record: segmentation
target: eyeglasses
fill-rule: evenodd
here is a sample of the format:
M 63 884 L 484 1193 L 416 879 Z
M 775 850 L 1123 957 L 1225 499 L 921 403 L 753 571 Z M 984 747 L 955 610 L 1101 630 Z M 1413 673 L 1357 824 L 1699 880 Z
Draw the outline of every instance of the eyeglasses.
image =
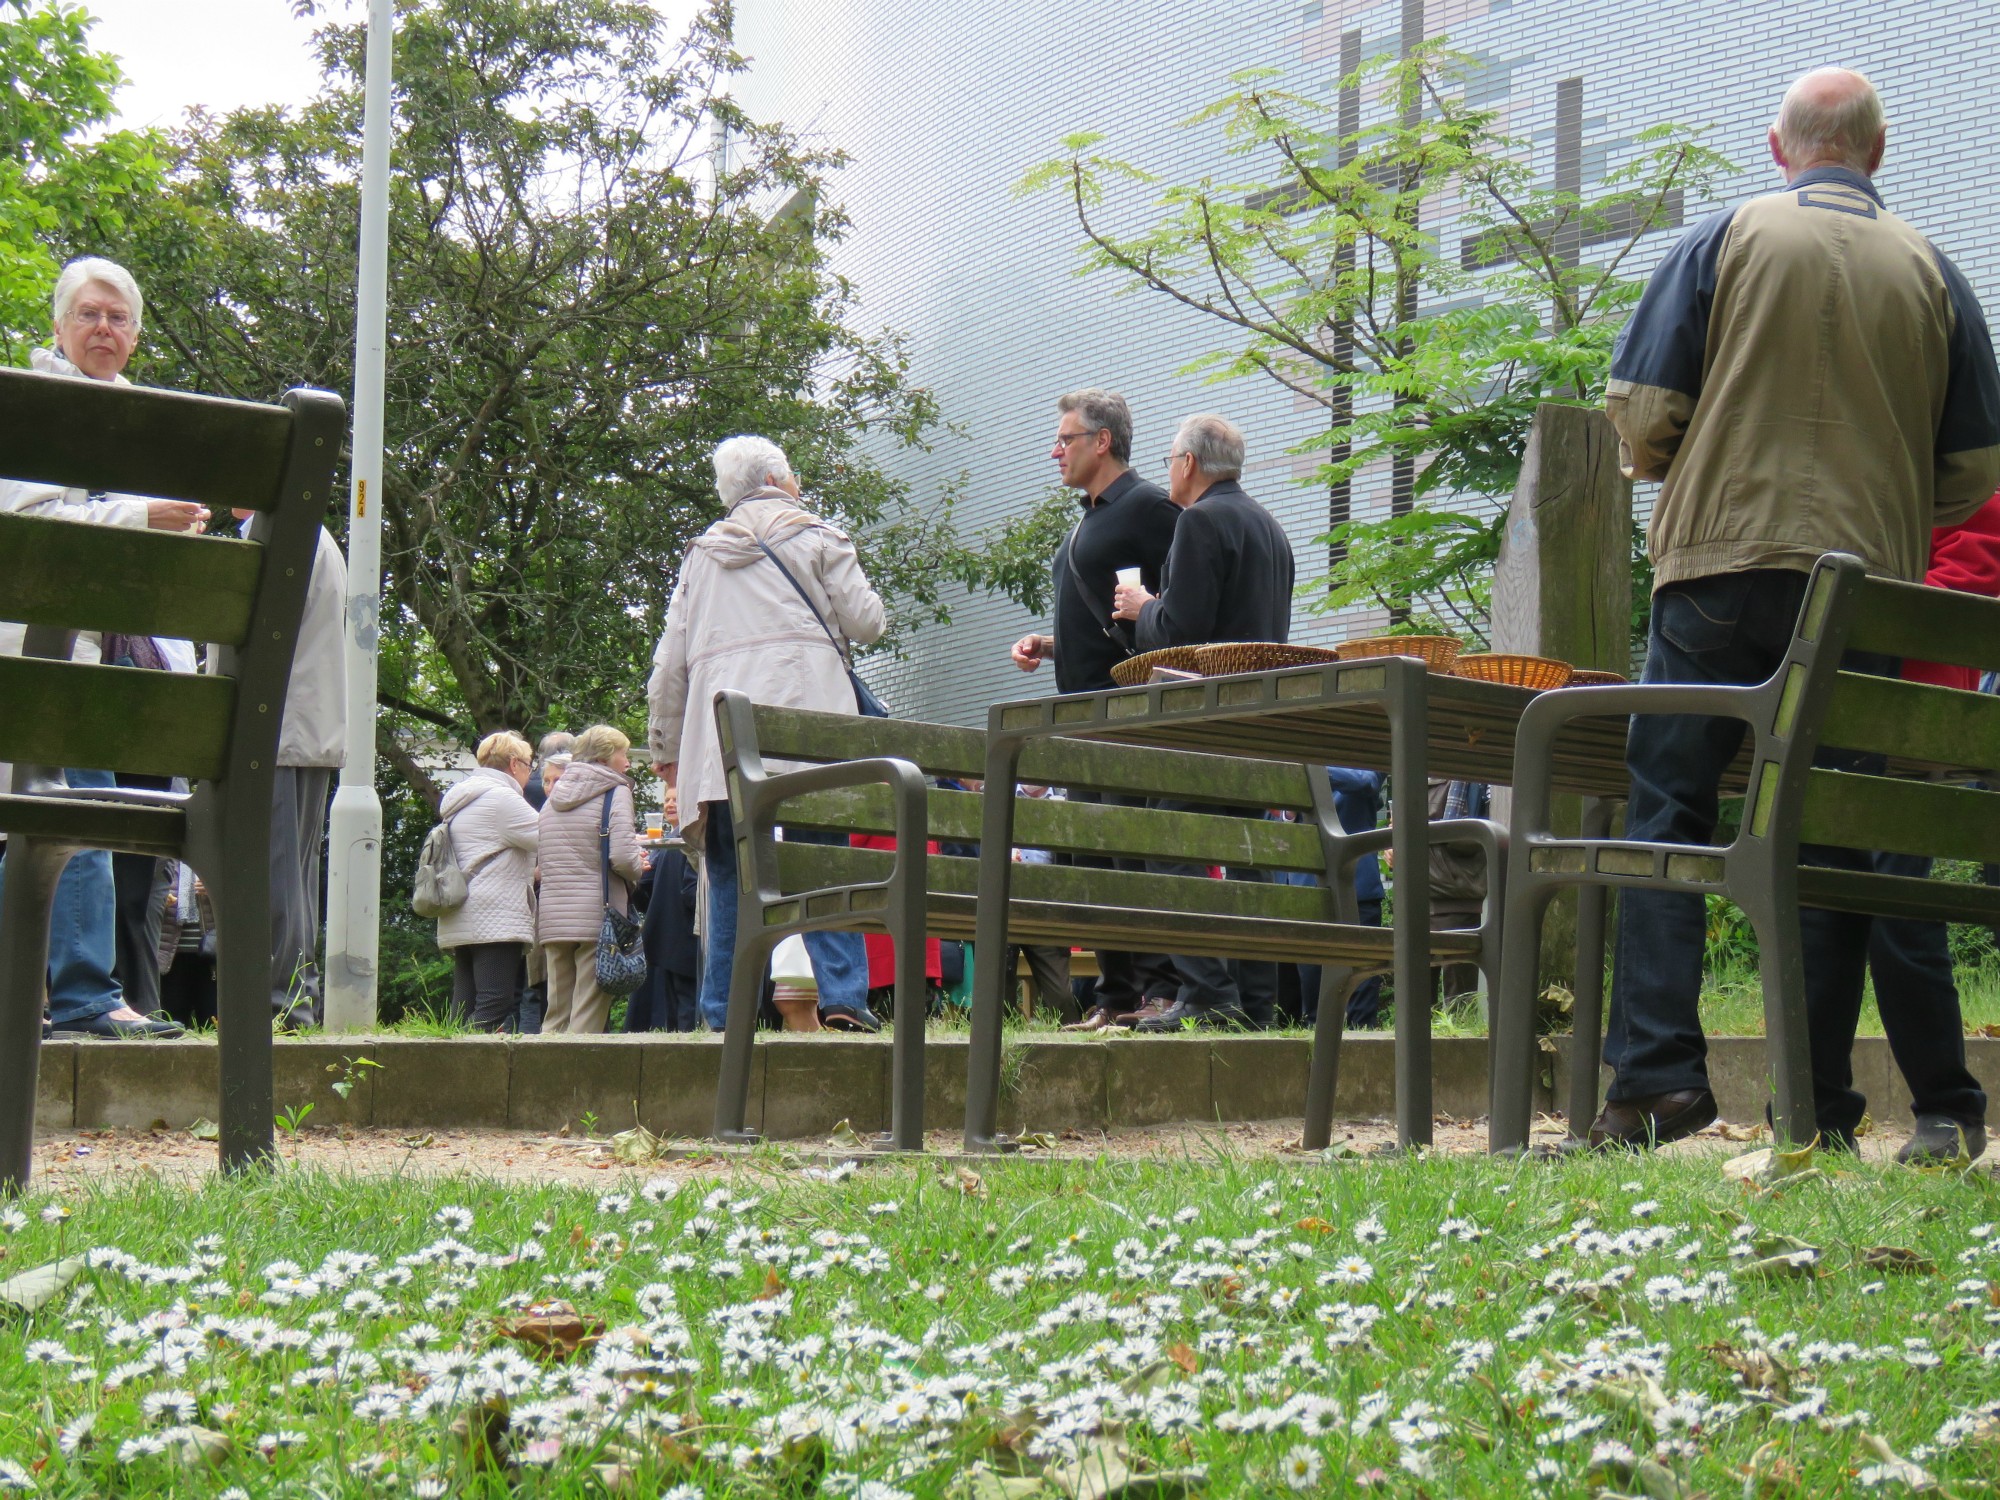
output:
M 1167 454 L 1163 461 L 1163 467 L 1170 473 L 1176 462 L 1182 457 L 1186 456 L 1185 452 L 1177 451 Z
M 1066 447 L 1078 439 L 1091 436 L 1104 429 L 1084 429 L 1073 433 L 1057 433 L 1057 442 Z
M 122 310 L 109 310 L 97 307 L 86 306 L 72 308 L 68 315 L 72 322 L 87 327 L 102 323 L 117 332 L 124 332 L 133 326 L 134 320 L 130 314 Z

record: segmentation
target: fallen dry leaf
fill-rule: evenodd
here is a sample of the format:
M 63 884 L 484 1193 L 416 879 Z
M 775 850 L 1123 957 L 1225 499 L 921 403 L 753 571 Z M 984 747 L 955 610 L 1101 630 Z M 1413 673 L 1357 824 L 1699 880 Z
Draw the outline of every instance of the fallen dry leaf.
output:
M 1703 1351 L 1737 1376 L 1747 1391 L 1766 1394 L 1783 1401 L 1791 1400 L 1791 1382 L 1797 1371 L 1769 1351 L 1762 1349 L 1740 1349 L 1726 1341 L 1703 1347 Z
M 1936 1271 L 1935 1263 L 1914 1251 L 1900 1246 L 1873 1246 L 1862 1253 L 1861 1264 L 1867 1268 L 1920 1274 L 1927 1274 Z
M 1325 1235 L 1336 1233 L 1336 1226 L 1323 1218 L 1308 1217 L 1298 1220 L 1295 1226 L 1299 1231 Z
M 531 1305 L 519 1317 L 496 1319 L 492 1326 L 495 1334 L 520 1344 L 544 1360 L 566 1360 L 598 1343 L 607 1325 L 600 1319 L 581 1317 L 568 1302 L 556 1301 Z
M 767 1268 L 763 1288 L 757 1295 L 755 1300 L 762 1301 L 776 1300 L 786 1289 L 786 1285 L 774 1268 Z
M 1168 1347 L 1165 1352 L 1167 1357 L 1186 1374 L 1191 1375 L 1197 1373 L 1199 1366 L 1198 1357 L 1189 1345 L 1183 1343 L 1177 1343 Z

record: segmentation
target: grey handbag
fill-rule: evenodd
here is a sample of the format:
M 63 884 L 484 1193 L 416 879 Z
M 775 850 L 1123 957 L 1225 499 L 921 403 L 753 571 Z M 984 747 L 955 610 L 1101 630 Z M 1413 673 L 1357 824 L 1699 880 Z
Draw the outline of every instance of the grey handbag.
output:
M 609 855 L 609 836 L 613 791 L 605 791 L 599 831 L 603 916 L 595 956 L 595 974 L 599 990 L 613 996 L 628 996 L 644 984 L 647 974 L 647 961 L 643 949 L 641 924 L 626 913 L 618 912 L 609 901 L 611 870 Z

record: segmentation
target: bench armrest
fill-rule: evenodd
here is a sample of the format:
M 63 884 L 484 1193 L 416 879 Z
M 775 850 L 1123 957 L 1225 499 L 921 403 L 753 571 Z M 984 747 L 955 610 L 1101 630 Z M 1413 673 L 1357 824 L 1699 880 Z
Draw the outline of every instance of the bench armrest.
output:
M 1515 737 L 1512 828 L 1518 837 L 1530 838 L 1549 834 L 1553 747 L 1561 727 L 1578 719 L 1663 714 L 1686 714 L 1738 719 L 1757 729 L 1768 694 L 1766 685 L 1728 686 L 1677 684 L 1638 684 L 1629 686 L 1597 686 L 1554 690 L 1538 694 L 1523 712 Z

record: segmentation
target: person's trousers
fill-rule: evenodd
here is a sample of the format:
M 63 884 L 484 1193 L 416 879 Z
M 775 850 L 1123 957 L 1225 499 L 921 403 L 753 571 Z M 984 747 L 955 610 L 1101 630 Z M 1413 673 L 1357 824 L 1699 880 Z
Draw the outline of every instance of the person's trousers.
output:
M 1173 1001 L 1181 989 L 1181 978 L 1171 958 L 1161 953 L 1100 950 L 1096 953 L 1100 973 L 1095 985 L 1095 1004 L 1118 1014 L 1134 1013 L 1150 1000 Z M 1057 856 L 1058 862 L 1082 868 L 1113 868 L 1141 873 L 1148 868 L 1144 860 L 1077 854 Z M 1065 795 L 1070 802 L 1137 807 L 1149 805 L 1144 797 L 1102 792 L 1084 788 L 1070 788 Z
M 1616 1101 L 1708 1086 L 1699 1011 L 1706 923 L 1701 894 L 1632 889 L 1620 893 L 1612 995 L 1603 1056 L 1616 1075 L 1606 1097 Z M 1749 685 L 1765 681 L 1784 659 L 1809 575 L 1788 570 L 1758 570 L 1703 578 L 1663 587 L 1654 596 L 1644 682 Z M 1748 727 L 1739 721 L 1690 714 L 1634 716 L 1626 749 L 1631 782 L 1625 836 L 1635 841 L 1704 845 L 1715 837 L 1721 777 L 1741 748 Z M 1869 923 L 1848 915 L 1803 907 L 1800 914 L 1805 996 L 1814 1077 L 1817 1129 L 1830 1139 L 1850 1136 L 1862 1117 L 1864 1100 L 1852 1089 L 1851 1056 Z M 1934 999 L 1901 1018 L 1905 1044 L 1915 1056 L 1964 1055 L 1955 1003 L 1946 1018 Z M 1870 869 L 1879 857 L 1855 850 L 1802 844 L 1802 862 L 1839 868 Z M 1814 765 L 1846 770 L 1880 770 L 1881 758 L 1823 751 Z M 1850 652 L 1844 669 L 1890 676 L 1899 669 L 1895 658 Z
M 460 1019 L 479 1031 L 491 1032 L 511 1031 L 515 1026 L 519 1005 L 518 983 L 524 944 L 515 942 L 461 945 L 453 950 L 453 1008 Z
M 1911 1093 L 1913 1114 L 1944 1114 L 1968 1124 L 1985 1122 L 1987 1095 L 1966 1066 L 1962 1010 L 1954 979 L 1945 923 L 1902 919 L 1849 917 L 1865 939 L 1867 964 L 1888 1045 Z M 1872 862 L 1877 873 L 1921 879 L 1929 875 L 1930 861 L 1920 856 L 1877 853 Z M 1862 997 L 1857 984 L 1851 996 L 1852 1016 L 1844 1022 L 1850 1035 L 1857 1021 Z M 1829 1067 L 1830 1075 L 1851 1093 L 1851 1073 L 1836 1073 Z M 1844 1007 L 1851 999 L 1844 991 L 1839 998 Z
M 547 1006 L 542 1025 L 542 1033 L 601 1034 L 606 1029 L 611 997 L 599 989 L 596 977 L 597 941 L 583 942 L 553 942 L 541 944 L 547 965 Z
M 78 1022 L 121 1009 L 125 1002 L 116 977 L 115 894 L 111 853 L 103 850 L 81 850 L 71 856 L 57 882 L 50 913 L 48 955 L 49 1017 L 54 1025 Z M 71 768 L 63 774 L 69 788 L 110 788 L 117 784 L 110 772 Z M 4 889 L 6 862 L 0 860 L 0 889 Z
M 1199 1010 L 1240 1008 L 1255 1027 L 1269 1029 L 1276 1019 L 1277 969 L 1275 961 L 1221 958 L 1213 956 L 1173 954 L 1170 961 L 1180 977 L 1179 1002 Z M 1154 798 L 1150 805 L 1161 810 L 1224 814 L 1262 821 L 1265 815 L 1261 809 L 1224 808 L 1198 802 Z M 1200 877 L 1207 873 L 1204 866 L 1151 860 L 1145 866 L 1151 873 Z M 1226 878 L 1251 883 L 1272 883 L 1271 871 L 1253 867 L 1229 867 Z
M 1036 1003 L 1060 1016 L 1066 1023 L 1081 1019 L 1080 1010 L 1070 988 L 1070 949 L 1053 945 L 1016 945 L 1009 948 L 1007 955 L 1007 971 L 1010 976 L 1016 974 L 1019 957 L 1025 957 L 1035 989 Z
M 647 980 L 628 1000 L 624 1029 L 628 1033 L 651 1031 L 666 1032 L 694 1032 L 701 1028 L 698 976 L 677 974 L 660 964 L 649 967 Z
M 317 956 L 321 917 L 322 861 L 333 768 L 280 766 L 274 771 L 271 825 L 271 1005 L 274 1016 L 289 1016 L 295 1009 L 303 1013 L 297 1019 L 319 1019 L 322 1002 Z
M 707 891 L 707 929 L 704 942 L 700 1005 L 703 1020 L 712 1032 L 724 1029 L 735 953 L 739 892 L 732 814 L 727 801 L 702 803 L 705 822 L 704 860 Z M 860 933 L 817 930 L 804 933 L 804 940 L 818 986 L 820 1007 L 860 1011 L 867 1009 L 867 966 L 864 940 Z M 847 836 L 833 832 L 787 829 L 784 836 L 792 843 L 846 846 Z
M 162 1007 L 159 951 L 167 896 L 169 892 L 167 872 L 172 862 L 149 856 L 114 851 L 112 858 L 114 897 L 114 974 L 126 1005 L 147 1016 Z
M 1344 1025 L 1346 1029 L 1379 1029 L 1382 1024 L 1381 975 L 1371 975 L 1355 986 L 1347 1000 Z M 1316 1025 L 1323 966 L 1315 964 L 1299 964 L 1298 969 L 1302 1022 L 1308 1026 Z M 1358 901 L 1359 926 L 1381 927 L 1383 903 L 1380 897 Z M 1318 884 L 1309 875 L 1305 883 Z

